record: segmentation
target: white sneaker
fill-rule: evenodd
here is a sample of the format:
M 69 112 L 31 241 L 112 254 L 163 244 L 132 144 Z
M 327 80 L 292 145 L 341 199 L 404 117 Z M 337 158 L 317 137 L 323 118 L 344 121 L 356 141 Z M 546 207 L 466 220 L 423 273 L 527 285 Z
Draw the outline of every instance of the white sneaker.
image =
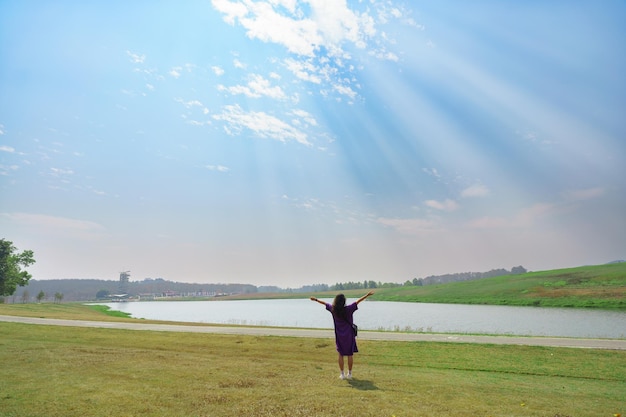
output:
M 346 378 L 348 379 L 352 379 L 352 374 L 350 373 L 349 372 Z
M 346 375 L 345 377 L 344 373 L 341 373 L 339 377 L 339 379 L 343 380 L 346 379 Z

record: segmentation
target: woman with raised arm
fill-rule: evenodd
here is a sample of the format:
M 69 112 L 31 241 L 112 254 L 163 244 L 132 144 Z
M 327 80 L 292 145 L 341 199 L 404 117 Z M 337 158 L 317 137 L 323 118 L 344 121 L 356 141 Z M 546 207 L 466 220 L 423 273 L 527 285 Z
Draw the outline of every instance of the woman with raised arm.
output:
M 313 297 L 309 299 L 325 306 L 328 311 L 332 313 L 334 324 L 336 347 L 338 354 L 338 364 L 341 372 L 340 379 L 352 379 L 353 357 L 353 353 L 358 352 L 355 332 L 353 328 L 353 314 L 358 308 L 358 304 L 375 293 L 371 291 L 353 303 L 347 306 L 344 294 L 338 294 L 334 299 L 332 305 Z M 344 357 L 348 356 L 348 372 L 347 377 L 344 371 Z

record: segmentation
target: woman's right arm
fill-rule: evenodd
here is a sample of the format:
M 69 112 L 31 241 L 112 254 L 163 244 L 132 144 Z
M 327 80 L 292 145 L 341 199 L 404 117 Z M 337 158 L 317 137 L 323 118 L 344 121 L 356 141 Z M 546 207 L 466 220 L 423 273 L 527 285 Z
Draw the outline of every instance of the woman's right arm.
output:
M 323 305 L 327 305 L 326 304 L 325 302 L 318 299 L 314 297 L 310 297 L 310 300 L 313 301 L 317 302 Z

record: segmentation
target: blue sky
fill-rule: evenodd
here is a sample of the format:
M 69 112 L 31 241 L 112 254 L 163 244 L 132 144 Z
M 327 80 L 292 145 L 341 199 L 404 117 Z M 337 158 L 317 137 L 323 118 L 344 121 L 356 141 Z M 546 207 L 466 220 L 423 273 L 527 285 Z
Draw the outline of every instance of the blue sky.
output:
M 235 282 L 296 287 L 306 284 L 369 280 L 399 282 L 428 275 L 524 266 L 531 271 L 603 263 L 626 257 L 626 54 L 626 3 L 619 1 L 588 2 L 482 1 L 474 2 L 273 0 L 160 1 L 57 2 L 3 1 L 0 5 L 0 235 L 22 249 L 33 249 L 37 263 L 29 269 L 35 279 L 70 278 L 117 279 L 119 271 L 130 270 L 132 279 L 161 278 L 186 282 Z

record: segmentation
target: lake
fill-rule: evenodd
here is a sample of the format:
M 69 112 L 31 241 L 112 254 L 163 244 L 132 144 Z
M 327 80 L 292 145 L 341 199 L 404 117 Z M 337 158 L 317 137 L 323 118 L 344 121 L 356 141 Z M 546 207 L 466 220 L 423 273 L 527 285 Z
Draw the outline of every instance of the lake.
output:
M 353 321 L 363 330 L 407 331 L 422 332 L 509 335 L 625 339 L 626 335 L 626 312 L 555 308 L 439 304 L 373 301 L 367 300 L 360 304 Z M 112 309 L 128 313 L 134 318 L 186 322 L 240 325 L 315 328 L 333 328 L 332 316 L 319 304 L 306 299 L 282 299 L 278 300 L 152 301 L 140 302 L 104 303 Z

